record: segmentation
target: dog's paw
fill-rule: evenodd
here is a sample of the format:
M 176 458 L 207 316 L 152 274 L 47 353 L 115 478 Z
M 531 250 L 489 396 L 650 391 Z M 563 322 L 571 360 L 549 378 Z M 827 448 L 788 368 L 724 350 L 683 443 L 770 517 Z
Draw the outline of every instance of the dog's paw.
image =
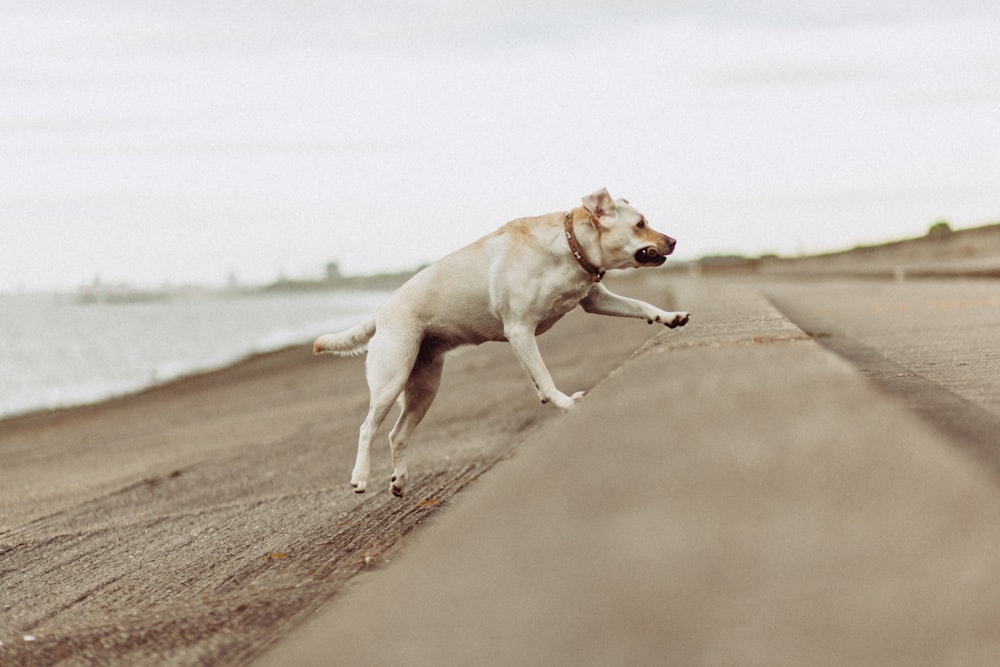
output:
M 361 457 L 356 463 L 351 475 L 351 485 L 354 489 L 355 493 L 365 493 L 370 472 L 370 464 L 366 457 Z
M 586 391 L 579 391 L 570 396 L 561 394 L 551 400 L 552 404 L 564 412 L 567 412 L 571 409 L 586 395 Z
M 672 323 L 667 325 L 671 328 L 685 326 L 688 322 L 690 318 L 690 314 L 686 312 L 678 312 L 680 313 L 675 313 L 675 317 Z
M 405 476 L 392 475 L 390 483 L 390 491 L 395 497 L 400 498 L 404 497 L 406 478 Z
M 670 329 L 686 325 L 690 319 L 690 314 L 686 312 L 660 312 L 652 318 L 647 318 L 647 323 L 651 324 L 655 322 L 666 326 Z

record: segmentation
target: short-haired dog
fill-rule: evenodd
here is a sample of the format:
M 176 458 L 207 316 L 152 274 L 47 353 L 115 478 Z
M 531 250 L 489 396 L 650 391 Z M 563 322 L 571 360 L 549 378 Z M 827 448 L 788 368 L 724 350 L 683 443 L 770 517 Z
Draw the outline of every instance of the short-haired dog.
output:
M 370 449 L 376 432 L 397 399 L 401 397 L 401 412 L 389 436 L 393 467 L 390 488 L 393 495 L 402 496 L 407 483 L 406 444 L 414 430 L 425 415 L 439 388 L 444 354 L 457 346 L 507 340 L 535 387 L 541 401 L 567 411 L 585 396 L 583 390 L 567 395 L 557 388 L 539 353 L 536 338 L 579 304 L 587 313 L 643 319 L 673 328 L 687 324 L 689 313 L 668 312 L 640 300 L 623 297 L 610 292 L 601 281 L 606 270 L 660 266 L 675 248 L 676 240 L 654 230 L 643 215 L 624 199 L 613 200 L 605 188 L 582 198 L 582 205 L 568 211 L 512 220 L 490 234 L 420 270 L 392 294 L 376 314 L 346 331 L 321 336 L 314 342 L 314 353 L 359 354 L 367 349 L 366 374 L 371 396 L 369 411 L 361 427 L 357 456 L 350 483 L 357 493 L 365 492 L 370 472 Z

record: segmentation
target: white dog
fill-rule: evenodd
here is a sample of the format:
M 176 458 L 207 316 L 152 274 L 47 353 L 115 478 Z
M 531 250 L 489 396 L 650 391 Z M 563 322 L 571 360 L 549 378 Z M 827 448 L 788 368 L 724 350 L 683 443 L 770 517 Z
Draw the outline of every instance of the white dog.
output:
M 357 456 L 350 483 L 358 493 L 365 492 L 370 471 L 370 449 L 375 433 L 400 395 L 402 411 L 389 437 L 394 469 L 390 486 L 392 494 L 402 497 L 407 482 L 406 443 L 438 392 L 444 353 L 458 346 L 493 341 L 507 341 L 536 388 L 541 401 L 567 411 L 584 396 L 583 390 L 568 396 L 557 389 L 539 353 L 535 337 L 543 333 L 579 304 L 588 313 L 643 319 L 673 328 L 688 323 L 689 313 L 664 311 L 647 303 L 613 294 L 600 282 L 606 270 L 662 265 L 675 246 L 675 240 L 651 229 L 644 216 L 623 199 L 615 200 L 603 189 L 582 199 L 582 206 L 567 212 L 513 220 L 494 232 L 424 268 L 399 288 L 373 317 L 346 331 L 321 336 L 314 342 L 314 353 L 358 354 L 368 350 L 366 373 L 371 395 L 369 412 L 361 427 Z

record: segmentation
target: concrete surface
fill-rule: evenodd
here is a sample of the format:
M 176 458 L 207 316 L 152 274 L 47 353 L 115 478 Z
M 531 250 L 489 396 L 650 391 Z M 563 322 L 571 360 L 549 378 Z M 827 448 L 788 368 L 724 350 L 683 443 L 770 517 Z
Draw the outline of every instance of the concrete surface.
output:
M 944 433 L 1000 478 L 1000 293 L 1000 281 L 950 279 L 946 281 L 917 280 L 885 282 L 857 281 L 835 281 L 807 284 L 781 283 L 761 286 L 770 299 L 804 330 L 813 333 L 817 342 L 849 360 L 866 379 L 901 402 L 933 428 Z
M 314 665 L 992 665 L 1000 652 L 1000 496 L 993 473 L 870 383 L 854 367 L 804 335 L 746 282 L 702 280 L 678 287 L 678 305 L 695 313 L 684 336 L 657 336 L 596 387 L 574 412 L 534 432 L 513 460 L 495 469 L 408 540 L 394 561 L 361 576 L 253 664 L 259 666 Z

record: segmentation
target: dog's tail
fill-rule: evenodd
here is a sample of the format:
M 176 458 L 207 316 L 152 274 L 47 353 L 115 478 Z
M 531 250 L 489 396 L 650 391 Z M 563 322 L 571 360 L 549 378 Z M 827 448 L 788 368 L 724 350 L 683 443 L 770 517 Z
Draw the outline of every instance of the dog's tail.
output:
M 368 342 L 374 335 L 376 328 L 376 319 L 372 317 L 356 326 L 341 332 L 322 335 L 314 340 L 313 354 L 333 353 L 343 356 L 353 356 L 362 354 L 366 351 Z

